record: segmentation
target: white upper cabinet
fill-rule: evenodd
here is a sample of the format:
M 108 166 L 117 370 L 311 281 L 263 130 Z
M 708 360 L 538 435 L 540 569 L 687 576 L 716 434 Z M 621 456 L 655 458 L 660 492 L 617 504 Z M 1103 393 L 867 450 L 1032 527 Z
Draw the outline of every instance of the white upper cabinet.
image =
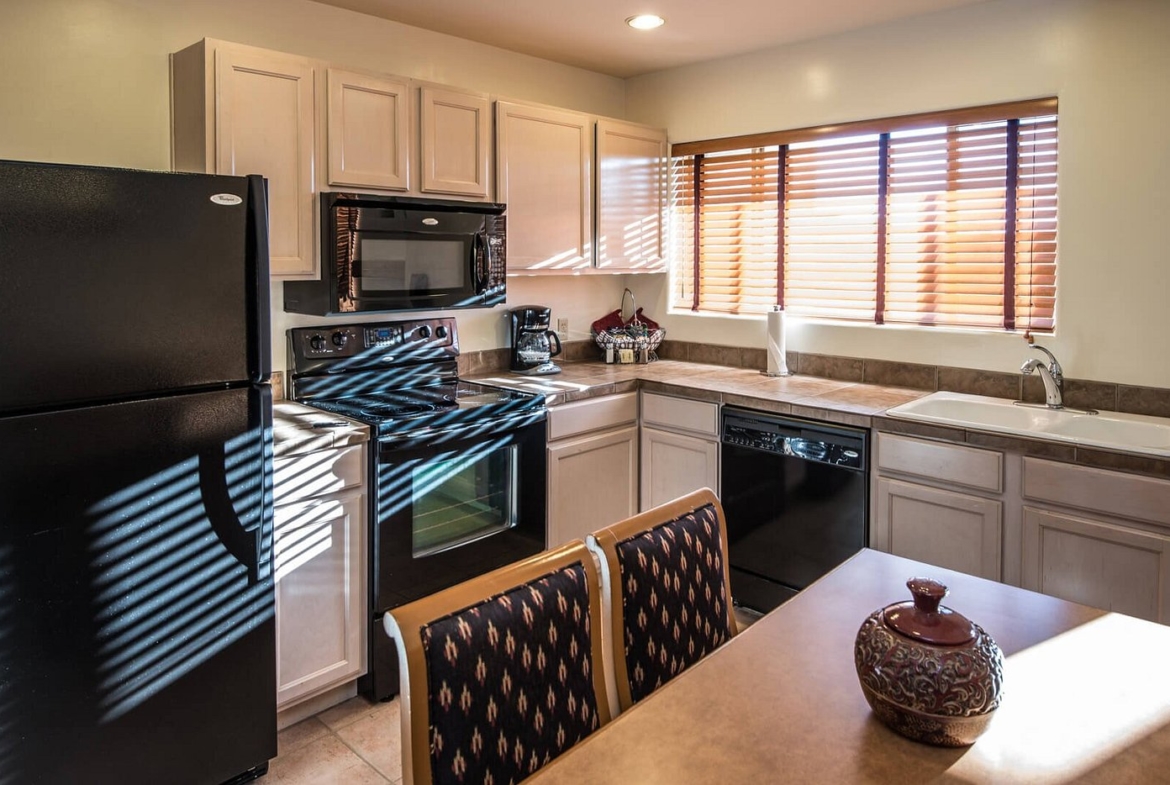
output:
M 421 90 L 420 152 L 421 156 L 421 191 L 427 193 L 449 194 L 486 198 L 489 192 L 489 165 L 491 129 L 490 99 L 481 95 L 424 86 Z
M 270 266 L 274 277 L 312 278 L 317 272 L 314 238 L 315 200 L 313 157 L 315 141 L 314 113 L 316 68 L 305 58 L 207 39 L 172 55 L 172 164 L 176 170 L 235 175 L 260 174 L 268 180 Z
M 592 267 L 592 220 L 593 118 L 580 113 L 500 101 L 496 105 L 497 127 L 497 199 L 507 205 L 507 261 L 509 271 L 560 273 L 573 272 Z
M 406 80 L 364 74 L 330 68 L 328 74 L 327 136 L 328 140 L 328 181 L 331 186 L 384 189 L 406 191 L 410 185 L 409 171 L 411 144 L 410 84 Z
M 597 214 L 596 267 L 607 272 L 660 272 L 665 270 L 665 214 L 667 199 L 668 145 L 666 131 L 601 118 L 596 128 L 597 172 Z

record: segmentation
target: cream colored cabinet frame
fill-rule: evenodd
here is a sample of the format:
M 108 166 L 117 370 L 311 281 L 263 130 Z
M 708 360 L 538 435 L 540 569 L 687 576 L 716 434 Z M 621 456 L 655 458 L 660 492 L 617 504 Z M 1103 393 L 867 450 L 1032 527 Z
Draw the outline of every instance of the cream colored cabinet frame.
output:
M 206 39 L 171 56 L 172 102 L 172 165 L 176 170 L 235 175 L 260 174 L 267 178 L 269 221 L 270 270 L 274 278 L 313 278 L 318 271 L 315 238 L 316 213 L 314 177 L 316 68 L 307 58 Z
M 1003 523 L 1003 506 L 1000 501 L 933 487 L 878 477 L 875 509 L 871 517 L 876 547 L 893 554 L 996 581 L 1002 580 Z
M 328 182 L 332 186 L 406 191 L 410 188 L 411 130 L 411 87 L 408 81 L 386 76 L 376 76 L 329 67 L 327 77 L 327 93 Z
M 365 493 L 351 490 L 328 497 L 276 506 L 275 515 L 274 558 L 277 643 L 277 709 L 282 710 L 365 674 L 367 622 L 366 603 Z
M 507 204 L 507 261 L 509 273 L 572 273 L 590 269 L 593 264 L 593 118 L 585 114 L 546 107 L 496 101 L 497 164 L 497 201 Z
M 668 431 L 642 425 L 640 435 L 641 469 L 641 511 L 649 509 L 706 486 L 718 494 L 719 480 L 719 441 Z
M 420 91 L 420 122 L 421 192 L 486 198 L 489 192 L 489 166 L 492 124 L 490 100 L 485 96 L 423 85 Z
M 615 429 L 573 437 L 548 443 L 548 547 L 554 547 L 634 515 L 638 509 L 638 429 L 635 424 Z
M 1170 625 L 1170 536 L 1057 510 L 1025 505 L 1022 550 L 1022 583 L 1025 588 L 1077 602 Z
M 607 119 L 598 119 L 596 126 L 597 174 L 597 203 L 596 268 L 606 272 L 661 272 L 665 270 L 666 218 L 668 159 L 667 135 L 664 130 Z

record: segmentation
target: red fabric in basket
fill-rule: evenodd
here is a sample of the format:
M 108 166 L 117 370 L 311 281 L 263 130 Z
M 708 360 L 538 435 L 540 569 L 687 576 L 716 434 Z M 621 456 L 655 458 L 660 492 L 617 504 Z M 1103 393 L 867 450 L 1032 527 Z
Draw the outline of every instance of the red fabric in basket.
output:
M 636 322 L 644 326 L 649 330 L 655 330 L 660 329 L 660 325 L 655 321 L 644 315 L 643 310 L 640 306 L 629 320 L 623 321 L 621 317 L 621 309 L 616 310 L 597 320 L 591 326 L 594 333 L 601 333 L 616 328 L 629 327 Z
M 621 310 L 617 309 L 591 324 L 592 331 L 600 334 L 610 329 L 623 327 L 624 325 L 621 315 Z

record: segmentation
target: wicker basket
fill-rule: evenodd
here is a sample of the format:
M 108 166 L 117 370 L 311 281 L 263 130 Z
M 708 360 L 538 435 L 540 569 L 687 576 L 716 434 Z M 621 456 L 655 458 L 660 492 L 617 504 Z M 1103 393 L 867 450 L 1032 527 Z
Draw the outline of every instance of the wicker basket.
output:
M 618 311 L 612 313 L 594 323 L 591 332 L 596 343 L 603 351 L 613 350 L 615 355 L 621 350 L 626 349 L 633 351 L 634 362 L 651 362 L 657 360 L 656 350 L 665 338 L 665 330 L 655 325 L 649 325 L 639 317 L 632 291 L 626 288 L 623 294 L 621 306 Z M 631 315 L 627 320 L 624 316 L 627 295 L 631 303 Z M 601 326 L 607 321 L 613 322 L 615 316 L 622 326 L 615 325 L 608 327 Z

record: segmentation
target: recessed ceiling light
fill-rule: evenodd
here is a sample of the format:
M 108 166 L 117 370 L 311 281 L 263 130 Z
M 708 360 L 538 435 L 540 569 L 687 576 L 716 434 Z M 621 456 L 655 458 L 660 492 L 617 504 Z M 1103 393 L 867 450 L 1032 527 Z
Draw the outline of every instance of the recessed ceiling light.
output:
M 652 14 L 642 14 L 630 17 L 625 20 L 630 27 L 640 30 L 649 30 L 654 29 L 663 25 L 665 21 L 662 17 Z

